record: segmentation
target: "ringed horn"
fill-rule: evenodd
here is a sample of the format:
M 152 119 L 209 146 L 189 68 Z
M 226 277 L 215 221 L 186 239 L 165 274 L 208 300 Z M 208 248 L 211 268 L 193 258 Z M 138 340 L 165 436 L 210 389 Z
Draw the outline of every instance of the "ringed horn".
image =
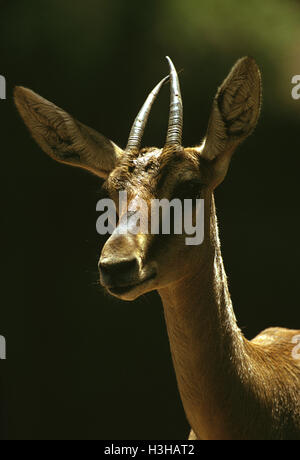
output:
M 135 151 L 139 150 L 146 123 L 147 123 L 152 106 L 163 84 L 170 79 L 171 83 L 170 88 L 170 107 L 168 127 L 166 142 L 165 147 L 172 146 L 181 145 L 182 137 L 183 115 L 183 107 L 179 81 L 177 72 L 171 59 L 167 57 L 170 69 L 170 74 L 160 81 L 153 90 L 152 90 L 138 114 L 132 126 L 126 148 L 126 151 Z
M 126 148 L 126 151 L 134 151 L 139 150 L 141 143 L 142 138 L 146 124 L 147 123 L 152 106 L 161 88 L 165 82 L 169 80 L 169 75 L 168 75 L 158 83 L 148 96 L 144 104 L 138 114 L 135 120 L 131 129 L 129 137 Z
M 183 116 L 183 106 L 178 75 L 173 63 L 169 57 L 167 56 L 168 61 L 170 69 L 170 108 L 168 128 L 166 142 L 165 147 L 173 146 L 181 146 L 182 138 Z

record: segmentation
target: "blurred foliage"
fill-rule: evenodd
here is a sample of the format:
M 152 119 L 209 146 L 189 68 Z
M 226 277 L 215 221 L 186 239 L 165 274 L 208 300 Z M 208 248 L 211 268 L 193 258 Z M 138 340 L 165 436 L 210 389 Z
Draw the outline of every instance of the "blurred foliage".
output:
M 299 62 L 298 53 L 300 42 L 300 10 L 298 2 L 275 0 L 239 2 L 235 0 L 222 1 L 218 0 L 189 0 L 185 2 L 178 0 L 162 1 L 164 8 L 164 21 L 159 23 L 158 28 L 160 39 L 165 44 L 176 44 L 182 55 L 188 51 L 193 60 L 197 60 L 202 68 L 206 63 L 208 68 L 204 69 L 204 75 L 207 79 L 212 67 L 221 68 L 226 63 L 235 60 L 237 56 L 250 55 L 256 58 L 264 73 L 264 79 L 269 80 L 268 89 L 277 102 L 290 102 L 290 98 L 284 97 L 289 87 L 290 77 L 299 71 Z
M 275 102 L 294 107 L 290 98 L 285 96 L 290 87 L 290 77 L 299 71 L 298 50 L 300 42 L 300 10 L 298 1 L 273 0 L 241 2 L 234 0 L 168 0 L 141 2 L 137 0 L 87 0 L 83 1 L 55 0 L 40 2 L 36 0 L 18 1 L 2 0 L 1 12 L 2 60 L 7 52 L 13 55 L 17 65 L 22 62 L 26 67 L 35 65 L 38 73 L 38 61 L 47 55 L 46 69 L 54 67 L 61 77 L 66 79 L 66 73 L 75 78 L 93 74 L 95 79 L 99 78 L 99 72 L 111 73 L 108 64 L 115 59 L 117 63 L 113 70 L 118 69 L 118 77 L 123 77 L 131 91 L 142 82 L 148 81 L 152 84 L 153 76 L 164 71 L 162 61 L 164 54 L 170 54 L 178 66 L 185 69 L 189 87 L 194 80 L 203 82 L 210 80 L 213 73 L 220 79 L 237 58 L 245 54 L 253 55 L 261 66 L 268 84 L 268 90 Z M 268 107 L 273 105 L 267 95 Z M 133 71 L 137 74 L 133 80 Z
M 264 1 L 254 0 L 247 2 L 212 0 L 155 0 L 144 2 L 137 0 L 87 0 L 83 1 L 55 0 L 40 2 L 36 0 L 2 0 L 0 24 L 0 39 L 1 54 L 0 71 L 9 77 L 11 85 L 22 83 L 60 104 L 64 104 L 63 94 L 68 102 L 72 93 L 78 96 L 67 109 L 80 117 L 80 110 L 87 122 L 96 118 L 102 130 L 121 144 L 125 143 L 132 121 L 148 90 L 168 71 L 164 56 L 170 55 L 181 72 L 181 77 L 185 108 L 185 139 L 188 144 L 198 143 L 204 134 L 211 102 L 217 87 L 237 59 L 245 54 L 255 57 L 262 71 L 265 87 L 263 113 L 269 120 L 283 116 L 287 119 L 298 119 L 298 105 L 291 97 L 291 77 L 300 73 L 298 50 L 300 43 L 300 9 L 298 1 L 268 0 Z M 145 143 L 162 143 L 164 138 L 168 105 L 167 92 L 163 91 L 159 108 L 155 106 L 152 116 L 153 122 L 146 129 Z

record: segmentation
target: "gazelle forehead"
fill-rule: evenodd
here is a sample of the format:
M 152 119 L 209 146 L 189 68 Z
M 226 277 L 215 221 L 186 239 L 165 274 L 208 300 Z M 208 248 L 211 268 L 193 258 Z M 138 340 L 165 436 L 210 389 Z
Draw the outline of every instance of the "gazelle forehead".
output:
M 167 152 L 162 149 L 156 148 L 144 148 L 137 153 L 133 153 L 126 156 L 116 169 L 112 172 L 107 181 L 107 188 L 112 193 L 122 190 L 132 190 L 133 192 L 140 188 L 140 190 L 144 189 L 145 192 L 155 193 L 165 187 L 172 188 L 175 183 L 184 180 L 194 179 L 199 176 L 199 158 L 197 159 L 192 149 L 182 149 L 178 151 L 171 151 Z
M 142 167 L 146 168 L 153 164 L 158 164 L 160 158 L 162 154 L 163 149 L 153 148 L 149 149 L 145 149 L 140 151 L 139 156 L 133 159 L 133 164 L 138 167 Z
M 128 162 L 124 163 L 128 165 L 128 172 L 132 179 L 136 179 L 140 181 L 147 180 L 151 181 L 155 178 L 155 182 L 160 180 L 161 176 L 174 175 L 180 169 L 181 171 L 188 170 L 191 168 L 190 160 L 188 155 L 186 155 L 183 149 L 179 151 L 165 151 L 164 149 L 156 148 L 144 148 L 137 154 L 130 157 Z

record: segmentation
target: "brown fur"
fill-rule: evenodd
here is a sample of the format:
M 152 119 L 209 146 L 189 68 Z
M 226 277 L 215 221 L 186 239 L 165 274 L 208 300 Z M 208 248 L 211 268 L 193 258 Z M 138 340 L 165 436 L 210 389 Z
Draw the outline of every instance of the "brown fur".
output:
M 206 137 L 200 146 L 193 148 L 175 147 L 142 149 L 134 152 L 125 152 L 103 136 L 78 122 L 65 112 L 29 90 L 22 88 L 16 89 L 15 96 L 17 107 L 34 137 L 43 149 L 58 161 L 85 168 L 106 179 L 105 186 L 109 195 L 118 203 L 118 191 L 127 190 L 132 203 L 139 195 L 149 202 L 153 198 L 184 197 L 184 192 L 194 196 L 195 183 L 197 195 L 205 199 L 205 241 L 198 247 L 184 245 L 185 235 L 120 235 L 115 232 L 108 240 L 103 249 L 100 260 L 101 280 L 109 292 L 125 300 L 132 300 L 149 291 L 158 290 L 162 300 L 179 391 L 187 417 L 192 428 L 190 439 L 300 439 L 300 362 L 292 357 L 293 339 L 300 331 L 275 328 L 264 331 L 252 341 L 247 341 L 238 328 L 233 310 L 221 254 L 213 192 L 215 187 L 225 178 L 234 149 L 254 130 L 260 112 L 261 96 L 261 80 L 259 70 L 253 58 L 244 58 L 238 61 L 219 89 L 214 100 Z M 110 282 L 104 272 L 113 268 L 118 281 Z

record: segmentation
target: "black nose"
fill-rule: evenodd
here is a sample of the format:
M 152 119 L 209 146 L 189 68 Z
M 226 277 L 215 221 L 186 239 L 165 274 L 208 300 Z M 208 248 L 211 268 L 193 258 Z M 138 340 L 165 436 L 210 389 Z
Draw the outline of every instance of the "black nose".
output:
M 102 283 L 107 286 L 111 287 L 112 286 L 126 285 L 131 283 L 137 277 L 139 269 L 138 261 L 135 257 L 128 259 L 108 259 L 100 260 L 99 265 L 99 269 Z

